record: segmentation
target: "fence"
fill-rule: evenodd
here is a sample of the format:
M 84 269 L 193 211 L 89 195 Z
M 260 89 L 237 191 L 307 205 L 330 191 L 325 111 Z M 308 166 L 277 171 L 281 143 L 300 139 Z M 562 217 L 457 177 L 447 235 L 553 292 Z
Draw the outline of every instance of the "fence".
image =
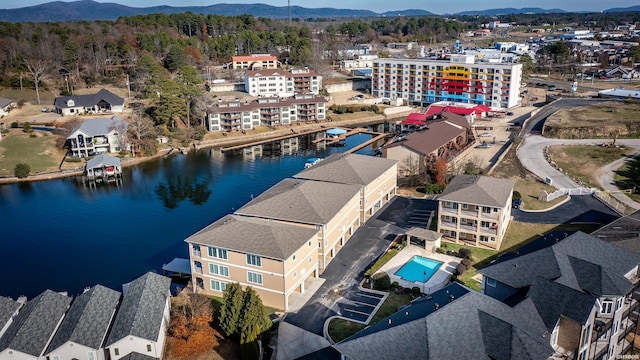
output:
M 586 188 L 582 187 L 580 188 L 562 188 L 555 191 L 551 193 L 546 194 L 543 199 L 548 202 L 553 200 L 561 196 L 567 195 L 571 196 L 580 195 L 590 195 L 599 191 L 594 188 Z
M 566 195 L 572 196 L 581 195 L 592 195 L 615 211 L 622 215 L 627 215 L 635 211 L 606 191 L 601 191 L 595 188 L 586 188 L 582 187 L 580 188 L 565 188 L 559 189 L 551 193 L 547 193 L 546 195 L 542 196 L 542 200 L 549 202 L 561 196 Z

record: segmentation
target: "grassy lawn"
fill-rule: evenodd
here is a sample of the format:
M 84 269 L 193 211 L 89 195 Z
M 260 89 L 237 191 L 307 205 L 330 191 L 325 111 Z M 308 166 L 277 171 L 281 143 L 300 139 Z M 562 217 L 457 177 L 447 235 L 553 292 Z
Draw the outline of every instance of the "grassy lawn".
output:
M 365 273 L 365 277 L 367 275 L 372 275 L 376 272 L 385 264 L 398 253 L 398 248 L 395 246 L 393 246 L 376 261 Z
M 538 200 L 538 196 L 543 189 L 549 193 L 553 192 L 557 189 L 549 185 L 538 181 L 519 179 L 517 179 L 515 184 L 514 191 L 517 191 L 521 194 L 523 202 L 523 208 L 527 210 L 542 210 L 547 209 L 565 200 L 568 196 L 562 196 L 557 198 L 550 202 Z
M 407 305 L 415 298 L 410 294 L 401 294 L 389 293 L 389 295 L 385 301 L 373 317 L 369 325 L 371 325 L 398 311 L 399 306 Z M 328 333 L 335 342 L 338 342 L 352 335 L 365 328 L 366 325 L 342 319 L 333 319 L 329 324 Z
M 484 264 L 490 262 L 491 259 L 495 258 L 498 253 L 497 251 L 488 249 L 472 247 L 463 245 L 445 242 L 442 242 L 442 247 L 448 250 L 458 251 L 462 248 L 469 249 L 471 252 L 472 267 L 459 277 L 458 275 L 458 280 L 465 285 L 477 291 L 481 291 L 481 284 L 473 279 L 471 278 L 477 274 L 477 270 L 480 266 L 476 264 Z
M 37 132 L 37 137 L 31 138 L 20 130 L 14 129 L 8 134 L 3 134 L 3 138 L 0 142 L 0 176 L 13 176 L 15 165 L 19 163 L 27 163 L 31 168 L 31 174 L 49 171 L 56 171 L 60 162 L 64 155 L 63 150 L 55 148 L 56 140 L 56 136 L 43 132 Z
M 633 188 L 633 182 L 626 176 L 630 168 L 629 164 L 625 164 L 615 171 L 614 177 L 614 181 L 620 189 L 629 189 Z M 640 201 L 640 194 L 632 193 L 627 193 L 626 195 L 635 201 Z M 634 161 L 639 161 L 639 159 L 634 159 Z
M 599 187 L 594 176 L 599 168 L 621 158 L 629 153 L 629 150 L 625 148 L 610 148 L 597 146 L 573 145 L 567 146 L 559 145 L 549 146 L 547 151 L 550 159 L 555 164 L 565 173 L 577 182 L 588 187 Z

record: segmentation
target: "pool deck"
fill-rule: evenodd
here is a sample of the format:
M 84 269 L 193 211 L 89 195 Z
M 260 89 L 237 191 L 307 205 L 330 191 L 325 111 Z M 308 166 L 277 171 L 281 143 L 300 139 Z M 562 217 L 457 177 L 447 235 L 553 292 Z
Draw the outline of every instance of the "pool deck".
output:
M 427 293 L 431 293 L 441 289 L 448 283 L 450 277 L 455 270 L 461 259 L 443 254 L 428 251 L 423 248 L 413 245 L 409 245 L 396 254 L 391 260 L 381 267 L 380 271 L 384 271 L 389 275 L 391 282 L 397 281 L 402 287 L 409 288 L 417 286 L 424 290 Z M 416 255 L 443 262 L 443 264 L 438 270 L 427 282 L 424 286 L 422 281 L 409 282 L 394 274 L 414 256 Z

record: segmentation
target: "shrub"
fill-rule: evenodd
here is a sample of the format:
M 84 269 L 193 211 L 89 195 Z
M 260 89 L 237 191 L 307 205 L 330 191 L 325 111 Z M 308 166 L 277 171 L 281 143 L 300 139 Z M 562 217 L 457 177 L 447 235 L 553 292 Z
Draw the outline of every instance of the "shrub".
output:
M 28 133 L 32 133 L 34 131 L 32 127 L 30 122 L 25 122 L 23 125 L 23 132 Z
M 259 359 L 259 346 L 256 340 L 251 342 L 245 343 L 244 344 L 240 344 L 240 356 L 242 360 L 251 360 L 255 359 L 255 360 Z
M 12 122 L 11 124 L 11 128 L 18 128 L 19 126 L 18 122 Z
M 414 286 L 413 288 L 412 286 L 411 293 L 415 295 L 419 295 L 421 293 L 421 289 L 417 286 Z
M 36 134 L 32 133 L 28 136 L 31 138 L 35 138 L 38 136 Z
M 445 254 L 446 252 L 446 250 L 440 247 L 438 247 L 437 249 L 436 247 L 436 252 L 441 254 Z
M 523 197 L 521 195 L 518 191 L 513 191 L 513 200 L 519 200 Z
M 397 281 L 395 281 L 391 284 L 391 288 L 398 288 L 399 284 Z
M 9 129 L 2 129 L 0 132 L 4 134 L 9 133 Z
M 21 179 L 26 178 L 28 177 L 31 170 L 30 166 L 28 164 L 22 163 L 17 163 L 14 169 L 14 173 L 17 178 Z
M 466 258 L 470 258 L 471 252 L 471 250 L 466 248 L 460 248 L 458 254 L 459 252 L 460 257 Z
M 388 290 L 391 284 L 391 282 L 388 274 L 384 272 L 376 272 L 372 277 L 373 283 L 375 288 L 381 290 Z
M 466 259 L 463 259 L 460 263 L 464 265 L 465 267 L 470 268 L 471 266 L 471 262 L 470 260 L 465 258 Z
M 82 159 L 78 157 L 72 156 L 65 158 L 66 163 L 67 162 L 74 163 L 78 163 L 82 161 Z
M 465 271 L 466 273 L 467 268 L 466 266 L 460 263 L 456 268 L 457 274 L 459 275 L 463 275 Z

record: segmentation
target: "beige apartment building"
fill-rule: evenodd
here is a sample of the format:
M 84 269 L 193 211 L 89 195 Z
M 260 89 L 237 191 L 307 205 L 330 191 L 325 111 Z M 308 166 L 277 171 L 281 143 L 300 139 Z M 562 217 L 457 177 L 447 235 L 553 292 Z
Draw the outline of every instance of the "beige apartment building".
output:
M 318 254 L 317 245 L 320 232 L 313 226 L 300 226 L 262 219 L 232 215 L 227 215 L 185 240 L 189 245 L 194 287 L 207 294 L 221 297 L 228 283 L 238 282 L 244 287 L 251 286 L 259 295 L 266 306 L 287 310 L 289 303 L 289 297 L 293 292 L 304 293 L 304 283 L 307 278 L 318 276 Z
M 275 69 L 279 67 L 280 63 L 277 59 L 277 57 L 269 54 L 253 54 L 246 56 L 233 56 L 231 65 L 233 69 L 249 70 L 262 69 Z
M 356 185 L 360 187 L 360 221 L 365 222 L 396 195 L 398 169 L 396 160 L 382 158 L 356 154 L 334 154 L 313 166 L 295 175 L 295 178 Z
M 510 179 L 503 179 L 481 176 L 457 175 L 438 198 L 438 218 L 437 231 L 443 234 L 446 239 L 454 242 L 478 247 L 481 246 L 493 249 L 499 249 L 505 233 L 511 219 L 511 206 L 513 189 L 515 182 Z

